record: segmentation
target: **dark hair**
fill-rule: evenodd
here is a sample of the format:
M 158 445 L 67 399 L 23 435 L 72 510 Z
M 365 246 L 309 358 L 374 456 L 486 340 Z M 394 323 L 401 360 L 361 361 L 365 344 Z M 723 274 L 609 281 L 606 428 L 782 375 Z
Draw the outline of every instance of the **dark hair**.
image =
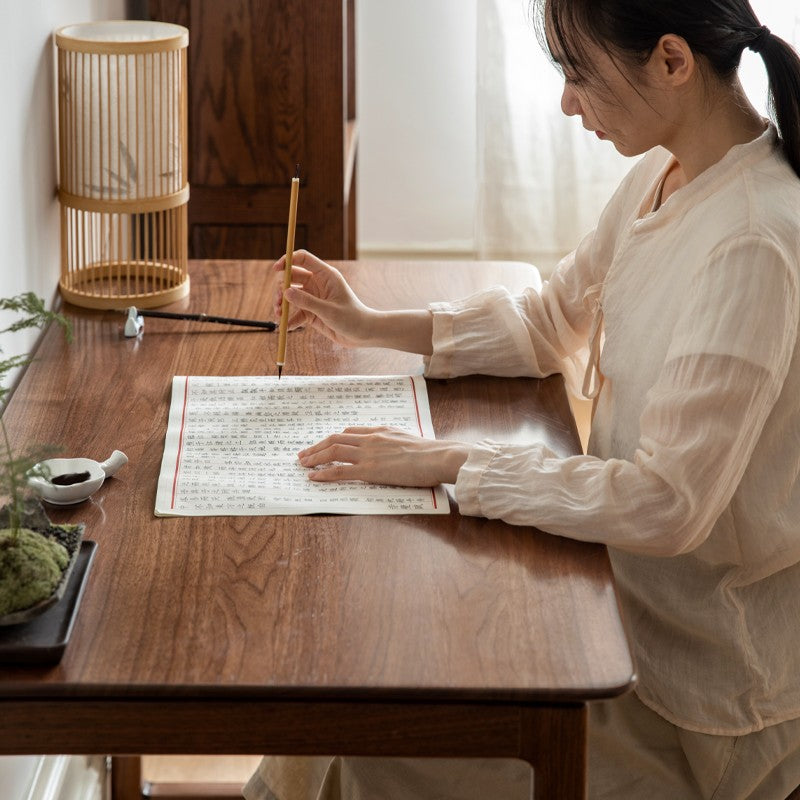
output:
M 800 57 L 790 45 L 761 25 L 747 0 L 530 0 L 539 40 L 563 66 L 574 74 L 585 74 L 588 66 L 582 41 L 591 41 L 610 52 L 632 57 L 639 63 L 644 63 L 663 35 L 671 33 L 683 37 L 696 55 L 702 56 L 713 71 L 722 79 L 731 78 L 738 68 L 743 50 L 748 47 L 760 53 L 765 65 L 769 82 L 769 102 L 770 112 L 777 126 L 785 156 L 800 178 Z

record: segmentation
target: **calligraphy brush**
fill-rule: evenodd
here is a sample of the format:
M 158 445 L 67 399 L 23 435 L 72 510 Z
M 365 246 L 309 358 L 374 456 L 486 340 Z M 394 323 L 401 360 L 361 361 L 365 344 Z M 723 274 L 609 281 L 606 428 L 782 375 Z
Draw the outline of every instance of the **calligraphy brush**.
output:
M 285 293 L 291 284 L 292 262 L 295 238 L 299 187 L 300 167 L 298 162 L 295 174 L 291 181 L 289 216 L 287 231 L 286 257 L 284 271 L 283 294 L 279 327 L 278 352 L 276 360 L 277 374 L 279 381 L 285 363 L 289 308 Z

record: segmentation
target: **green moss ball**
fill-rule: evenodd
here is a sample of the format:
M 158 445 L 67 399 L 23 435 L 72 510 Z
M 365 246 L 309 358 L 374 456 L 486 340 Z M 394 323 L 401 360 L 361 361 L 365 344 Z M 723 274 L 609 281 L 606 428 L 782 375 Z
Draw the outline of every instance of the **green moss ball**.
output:
M 69 560 L 68 552 L 61 544 L 38 533 L 27 529 L 21 529 L 16 541 L 10 529 L 0 530 L 0 615 L 28 608 L 50 596 L 58 585 Z

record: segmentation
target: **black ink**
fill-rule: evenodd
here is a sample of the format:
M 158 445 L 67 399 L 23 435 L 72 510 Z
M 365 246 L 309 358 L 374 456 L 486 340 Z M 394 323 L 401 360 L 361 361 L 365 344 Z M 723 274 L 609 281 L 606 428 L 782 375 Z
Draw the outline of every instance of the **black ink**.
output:
M 51 479 L 51 484 L 62 486 L 68 486 L 83 482 L 90 478 L 90 471 L 82 471 L 84 472 L 72 473 L 67 473 L 56 476 Z

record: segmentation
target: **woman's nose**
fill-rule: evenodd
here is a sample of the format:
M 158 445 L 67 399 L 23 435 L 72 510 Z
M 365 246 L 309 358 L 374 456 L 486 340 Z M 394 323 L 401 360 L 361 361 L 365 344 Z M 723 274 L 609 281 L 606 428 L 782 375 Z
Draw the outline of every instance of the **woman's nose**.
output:
M 561 99 L 561 108 L 563 113 L 568 116 L 578 115 L 581 114 L 581 107 L 580 102 L 573 88 L 567 83 L 565 83 Z

